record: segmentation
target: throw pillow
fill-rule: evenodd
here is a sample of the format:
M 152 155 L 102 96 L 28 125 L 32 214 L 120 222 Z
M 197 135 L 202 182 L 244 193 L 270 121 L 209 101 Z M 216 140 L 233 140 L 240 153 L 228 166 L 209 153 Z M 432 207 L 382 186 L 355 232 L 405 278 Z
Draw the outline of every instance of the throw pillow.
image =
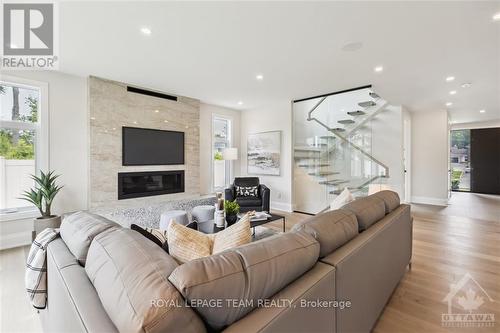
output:
M 259 196 L 258 195 L 258 186 L 236 186 L 236 194 L 237 196 L 246 197 L 250 196 L 255 197 Z
M 204 257 L 246 244 L 251 242 L 251 237 L 250 218 L 249 214 L 245 214 L 237 223 L 215 234 L 206 234 L 177 223 L 173 219 L 168 228 L 168 238 L 169 254 L 181 263 Z
M 330 205 L 330 210 L 335 210 L 340 208 L 346 204 L 350 203 L 350 202 L 354 201 L 354 198 L 348 189 L 349 188 L 345 188 L 338 196 L 334 198 Z
M 132 223 L 131 228 L 131 229 L 138 232 L 161 247 L 163 247 L 163 246 L 167 240 L 167 231 L 165 230 L 150 228 L 144 228 L 138 225 Z
M 181 263 L 187 262 L 199 258 L 209 256 L 211 255 L 214 235 L 207 235 L 178 223 L 172 219 L 168 227 L 168 236 L 169 254 Z
M 246 244 L 250 243 L 252 238 L 250 222 L 250 218 L 249 214 L 245 214 L 238 222 L 219 232 L 215 234 L 214 242 L 212 252 L 214 254 L 236 247 Z

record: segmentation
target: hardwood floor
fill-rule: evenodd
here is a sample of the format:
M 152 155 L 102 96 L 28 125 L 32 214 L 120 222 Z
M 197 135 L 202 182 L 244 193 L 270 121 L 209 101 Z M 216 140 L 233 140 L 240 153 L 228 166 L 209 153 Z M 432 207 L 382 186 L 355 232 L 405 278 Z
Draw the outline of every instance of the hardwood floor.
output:
M 412 205 L 414 220 L 412 269 L 407 272 L 392 296 L 374 329 L 374 333 L 443 332 L 500 332 L 500 196 L 492 196 L 463 193 L 455 193 L 450 201 L 450 205 L 446 208 L 422 205 Z M 0 332 L 40 332 L 41 328 L 34 310 L 29 306 L 24 289 L 24 259 L 28 248 L 18 248 L 0 252 Z M 441 326 L 441 314 L 447 313 L 447 304 L 442 301 L 449 291 L 450 284 L 458 282 L 468 272 L 482 287 L 495 302 L 484 299 L 484 304 L 480 306 L 481 313 L 493 313 L 497 321 L 494 327 L 472 328 L 446 328 Z M 286 216 L 286 230 L 290 229 L 296 223 L 310 216 L 304 214 L 277 212 Z M 266 225 L 271 228 L 280 231 L 282 227 L 281 220 Z

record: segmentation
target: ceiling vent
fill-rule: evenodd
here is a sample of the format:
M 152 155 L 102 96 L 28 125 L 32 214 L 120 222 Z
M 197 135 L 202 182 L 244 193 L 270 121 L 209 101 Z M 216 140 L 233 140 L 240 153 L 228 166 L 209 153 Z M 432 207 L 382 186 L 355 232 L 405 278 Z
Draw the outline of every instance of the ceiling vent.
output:
M 165 99 L 175 101 L 177 101 L 177 96 L 174 96 L 166 94 L 148 90 L 143 89 L 129 86 L 127 86 L 127 91 L 129 92 L 150 96 Z

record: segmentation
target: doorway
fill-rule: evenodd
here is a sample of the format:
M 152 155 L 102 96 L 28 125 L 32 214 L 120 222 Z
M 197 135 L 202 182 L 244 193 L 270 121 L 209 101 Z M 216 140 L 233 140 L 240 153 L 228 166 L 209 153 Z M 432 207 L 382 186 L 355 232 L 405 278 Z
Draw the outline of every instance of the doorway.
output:
M 500 128 L 483 128 L 481 129 L 466 129 L 452 130 L 450 134 L 450 165 L 451 191 L 470 192 L 488 194 L 500 194 Z

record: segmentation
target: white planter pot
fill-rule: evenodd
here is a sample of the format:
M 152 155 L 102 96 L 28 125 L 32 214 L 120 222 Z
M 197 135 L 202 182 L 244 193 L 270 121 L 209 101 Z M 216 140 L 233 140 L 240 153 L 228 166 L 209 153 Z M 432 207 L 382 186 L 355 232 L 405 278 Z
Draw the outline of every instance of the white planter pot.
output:
M 33 226 L 34 224 L 34 230 L 32 235 L 33 241 L 36 236 L 37 235 L 45 229 L 48 228 L 59 228 L 61 223 L 61 217 L 59 216 L 52 216 L 54 217 L 46 218 L 38 218 L 34 219 Z

